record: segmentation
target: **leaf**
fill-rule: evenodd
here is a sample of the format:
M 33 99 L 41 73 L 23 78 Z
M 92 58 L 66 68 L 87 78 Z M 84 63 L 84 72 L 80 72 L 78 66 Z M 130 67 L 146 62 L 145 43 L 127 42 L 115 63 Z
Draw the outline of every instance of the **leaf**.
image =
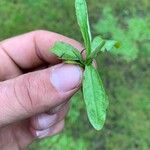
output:
M 92 42 L 92 46 L 91 44 L 92 50 L 90 57 L 92 58 L 95 58 L 97 55 L 101 50 L 101 49 L 105 44 L 105 40 L 104 40 L 99 36 L 97 36 L 97 38 L 96 36 Z
M 86 50 L 86 55 L 89 56 L 91 51 L 91 40 L 92 40 L 90 28 L 88 14 L 86 1 L 84 0 L 76 0 L 75 2 L 76 12 L 77 20 L 80 27 L 81 32 L 83 37 Z
M 71 60 L 78 61 L 82 60 L 82 58 L 80 52 L 75 48 L 71 45 L 63 42 L 56 42 L 53 48 L 52 48 L 49 50 L 60 58 L 64 60 Z
M 84 77 L 83 86 L 83 93 L 86 106 L 87 110 L 88 117 L 91 123 L 96 130 L 98 130 L 102 129 L 103 126 L 106 118 L 106 110 L 108 106 L 107 96 L 106 95 L 102 82 L 96 69 L 91 65 L 85 67 Z
M 118 41 L 110 40 L 106 40 L 105 44 L 102 48 L 103 53 L 105 51 L 109 51 L 113 48 L 116 47 L 114 48 L 119 48 L 120 47 L 120 43 Z
M 84 64 L 80 62 L 67 60 L 65 61 L 64 62 L 64 63 L 69 64 L 79 65 L 80 67 L 84 68 Z

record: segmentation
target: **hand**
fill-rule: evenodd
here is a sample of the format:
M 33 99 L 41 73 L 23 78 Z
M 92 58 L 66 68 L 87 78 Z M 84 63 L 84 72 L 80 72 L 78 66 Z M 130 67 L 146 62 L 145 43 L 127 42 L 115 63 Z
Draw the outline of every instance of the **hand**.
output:
M 27 147 L 35 138 L 41 138 L 53 135 L 59 133 L 63 129 L 64 125 L 64 119 L 68 111 L 69 105 L 69 100 L 74 93 L 80 88 L 82 77 L 82 69 L 78 66 L 73 65 L 63 64 L 58 58 L 48 51 L 49 48 L 53 46 L 56 41 L 62 41 L 67 42 L 79 49 L 82 50 L 82 46 L 77 42 L 73 40 L 58 34 L 46 31 L 40 31 L 35 31 L 0 42 L 0 110 L 0 150 L 14 150 L 23 149 Z

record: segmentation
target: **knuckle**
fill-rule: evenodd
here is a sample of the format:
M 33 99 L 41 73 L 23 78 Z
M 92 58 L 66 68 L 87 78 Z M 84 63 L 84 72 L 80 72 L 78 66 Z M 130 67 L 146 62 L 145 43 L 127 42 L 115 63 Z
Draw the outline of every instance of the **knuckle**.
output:
M 36 35 L 37 34 L 42 34 L 49 31 L 43 29 L 39 29 L 34 31 Z
M 48 82 L 47 75 L 43 74 L 44 73 L 39 71 L 34 73 L 30 73 L 19 77 L 14 80 L 14 87 L 13 85 L 14 90 L 14 94 L 17 101 L 20 107 L 25 110 L 28 114 L 32 114 L 40 112 L 49 110 L 58 100 L 62 99 L 62 96 L 58 94 Z
M 28 76 L 26 76 L 23 80 L 23 90 L 25 94 L 26 102 L 26 106 L 29 111 L 34 110 L 34 98 L 31 93 L 32 92 L 31 88 L 32 89 L 31 85 L 32 87 L 31 78 L 29 74 Z
M 36 86 L 33 86 L 34 81 L 35 82 L 32 76 L 30 75 L 25 75 L 15 80 L 14 81 L 13 89 L 15 98 L 18 104 L 21 109 L 28 113 L 32 113 L 36 108 L 37 103 L 38 105 L 38 99 L 35 99 L 35 97 L 33 93 L 35 93 L 35 96 L 37 92 L 38 93 Z
M 27 98 L 25 93 L 23 89 L 24 89 L 23 83 L 22 85 L 21 83 L 16 80 L 18 79 L 14 80 L 13 88 L 14 96 L 16 100 L 17 104 L 18 103 L 20 109 L 21 107 L 21 110 L 23 110 L 28 113 L 29 111 L 28 106 L 28 102 L 26 100 Z
M 43 98 L 44 97 L 46 96 L 48 92 L 47 90 L 46 83 L 44 83 L 43 79 L 40 78 L 38 74 L 34 76 L 30 74 L 28 74 L 25 78 L 24 80 L 25 90 L 26 95 L 27 99 L 27 106 L 28 106 L 30 110 L 37 110 L 41 108 L 46 109 L 48 106 L 46 102 L 46 97 L 44 101 Z

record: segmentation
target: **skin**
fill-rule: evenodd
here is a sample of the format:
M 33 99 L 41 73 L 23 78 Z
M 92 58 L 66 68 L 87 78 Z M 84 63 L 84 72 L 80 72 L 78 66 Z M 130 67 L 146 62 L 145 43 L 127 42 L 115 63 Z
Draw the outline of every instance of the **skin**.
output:
M 64 127 L 64 120 L 69 108 L 69 100 L 76 91 L 80 88 L 80 83 L 78 86 L 67 92 L 59 92 L 50 82 L 48 83 L 47 81 L 49 77 L 49 72 L 51 73 L 52 68 L 63 64 L 58 58 L 48 51 L 49 48 L 52 47 L 55 42 L 60 40 L 70 44 L 77 48 L 77 49 L 82 50 L 83 48 L 80 43 L 74 40 L 55 33 L 50 32 L 41 30 L 38 30 L 5 40 L 0 42 L 0 150 L 14 150 L 25 149 L 31 142 L 37 138 L 41 138 L 43 137 L 38 137 L 37 132 L 39 133 L 44 130 L 48 130 L 48 134 L 45 136 L 52 136 L 60 132 Z M 38 123 L 37 118 L 39 116 L 49 116 L 57 114 L 57 118 L 53 123 L 49 123 L 48 127 L 42 126 Z

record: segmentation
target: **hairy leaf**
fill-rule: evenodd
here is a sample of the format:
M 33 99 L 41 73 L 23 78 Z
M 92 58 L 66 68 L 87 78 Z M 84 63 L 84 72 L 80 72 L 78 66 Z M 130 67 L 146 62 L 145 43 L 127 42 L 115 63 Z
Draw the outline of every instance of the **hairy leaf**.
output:
M 85 0 L 76 0 L 75 2 L 76 12 L 77 20 L 80 27 L 81 32 L 83 37 L 86 50 L 86 55 L 89 56 L 91 51 L 91 34 L 89 22 L 88 16 L 87 5 Z
M 101 50 L 104 52 L 105 51 L 109 51 L 113 49 L 111 48 L 115 48 L 113 47 L 118 48 L 120 47 L 120 43 L 118 41 L 110 40 L 106 40 L 105 44 L 102 48 Z
M 56 42 L 54 46 L 50 51 L 56 55 L 60 58 L 64 60 L 72 60 L 76 61 L 74 60 L 78 61 L 82 60 L 82 58 L 80 52 L 75 48 L 71 45 L 63 42 Z
M 97 36 L 97 38 L 96 36 L 92 42 L 92 46 L 91 44 L 92 50 L 90 57 L 91 58 L 95 58 L 97 55 L 101 50 L 101 49 L 105 44 L 105 40 L 104 40 L 99 36 Z
M 84 98 L 86 105 L 88 117 L 90 121 L 94 128 L 98 130 L 102 129 L 103 126 L 106 118 L 106 111 L 108 104 L 107 98 L 102 82 L 96 69 L 91 65 L 85 67 L 84 77 L 83 86 L 83 92 Z

